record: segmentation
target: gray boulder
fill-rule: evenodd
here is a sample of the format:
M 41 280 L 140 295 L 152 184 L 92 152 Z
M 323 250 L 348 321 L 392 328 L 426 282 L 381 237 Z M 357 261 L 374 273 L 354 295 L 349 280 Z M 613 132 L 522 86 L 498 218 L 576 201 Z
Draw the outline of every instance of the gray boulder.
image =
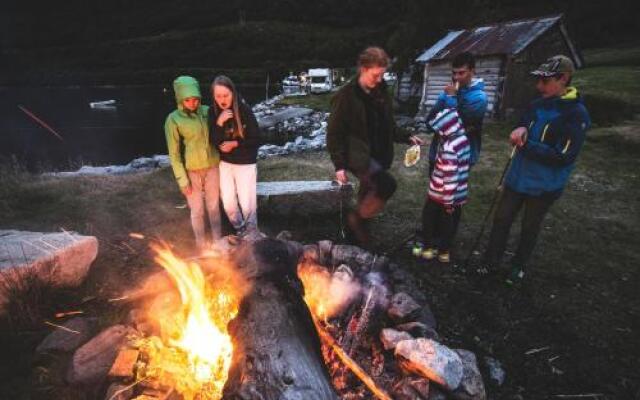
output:
M 35 278 L 42 283 L 54 287 L 77 287 L 84 281 L 98 252 L 98 240 L 92 236 L 85 236 L 72 232 L 43 233 L 12 230 L 0 230 L 0 316 L 8 299 L 9 293 L 2 288 L 7 287 L 21 287 Z
M 477 365 L 477 360 L 475 354 L 470 351 L 461 349 L 456 349 L 455 351 L 461 358 L 463 365 L 463 377 L 459 388 L 452 393 L 453 398 L 457 400 L 486 400 L 486 394 L 482 376 Z
M 462 381 L 464 370 L 463 364 L 460 357 L 456 352 L 441 344 L 429 339 L 423 338 L 402 341 L 397 344 L 395 354 L 402 368 L 411 373 L 415 373 L 437 383 L 450 391 L 456 390 L 460 385 Z
M 391 305 L 388 310 L 388 315 L 394 322 L 399 323 L 411 320 L 417 316 L 421 308 L 421 306 L 410 296 L 407 293 L 401 292 L 393 295 L 391 301 Z
M 114 325 L 104 330 L 98 335 L 82 346 L 74 354 L 67 375 L 67 381 L 72 384 L 79 384 L 88 385 L 101 383 L 106 377 L 120 349 L 127 342 L 127 335 L 134 334 L 133 330 L 123 325 Z
M 75 317 L 63 323 L 58 324 L 70 330 L 57 328 L 44 339 L 36 349 L 36 353 L 63 352 L 70 352 L 74 351 L 88 340 L 93 333 L 95 322 L 83 317 Z

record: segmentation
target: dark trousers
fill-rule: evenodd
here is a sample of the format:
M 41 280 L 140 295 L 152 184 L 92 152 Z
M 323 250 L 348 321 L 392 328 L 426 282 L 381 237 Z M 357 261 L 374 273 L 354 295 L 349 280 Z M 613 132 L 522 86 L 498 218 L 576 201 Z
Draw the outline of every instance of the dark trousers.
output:
M 449 251 L 456 233 L 462 211 L 462 206 L 455 206 L 453 213 L 447 213 L 443 205 L 434 201 L 427 199 L 423 208 L 422 217 L 423 240 L 426 248 L 437 247 L 439 251 Z M 434 243 L 434 238 L 438 238 L 438 244 Z
M 520 210 L 524 208 L 522 223 L 521 234 L 516 252 L 512 260 L 512 264 L 524 268 L 533 252 L 541 226 L 542 222 L 550 207 L 558 197 L 557 193 L 534 196 L 518 193 L 505 187 L 499 201 L 495 214 L 489 241 L 485 256 L 485 261 L 492 266 L 499 266 L 505 249 L 511 226 Z
M 453 229 L 454 233 L 457 232 L 459 225 L 461 215 L 461 211 L 456 214 L 454 211 L 454 215 L 456 215 L 455 219 L 454 217 L 454 225 Z M 430 178 L 435 168 L 435 161 L 429 161 L 428 168 L 428 176 L 430 180 Z M 433 245 L 438 245 L 440 241 L 439 234 L 436 232 L 434 237 L 434 241 Z M 424 211 L 423 214 L 424 216 Z

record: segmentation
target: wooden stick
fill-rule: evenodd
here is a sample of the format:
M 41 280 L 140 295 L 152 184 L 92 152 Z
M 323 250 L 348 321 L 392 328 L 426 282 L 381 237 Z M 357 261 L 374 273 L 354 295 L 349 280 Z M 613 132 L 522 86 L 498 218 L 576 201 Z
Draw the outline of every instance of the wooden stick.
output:
M 529 350 L 526 353 L 525 351 L 525 355 L 531 355 L 540 352 L 545 351 L 550 349 L 550 347 L 548 346 L 544 346 L 546 347 L 537 348 Z
M 78 310 L 79 311 L 74 311 L 60 312 L 56 313 L 55 316 L 57 318 L 62 318 L 68 316 L 75 315 L 84 314 L 84 311 Z
M 23 106 L 18 104 L 18 108 L 26 114 L 44 128 L 56 136 L 59 140 L 63 141 L 64 140 L 60 134 L 39 118 L 36 116 L 30 111 Z
M 149 378 L 148 376 L 136 381 L 128 386 L 125 387 L 113 393 L 111 397 L 107 400 L 111 400 L 118 396 L 119 394 L 123 393 L 128 390 L 132 388 L 145 380 Z
M 337 343 L 335 339 L 331 335 L 331 334 L 324 330 L 314 318 L 315 325 L 321 339 L 332 348 L 332 349 L 341 360 L 345 366 L 351 370 L 367 387 L 378 399 L 383 400 L 394 400 L 384 389 L 380 388 L 370 376 L 350 357 L 346 353 Z
M 45 324 L 62 330 L 79 335 L 80 333 L 80 332 L 66 327 L 61 325 L 55 324 L 51 322 L 47 321 L 44 321 Z

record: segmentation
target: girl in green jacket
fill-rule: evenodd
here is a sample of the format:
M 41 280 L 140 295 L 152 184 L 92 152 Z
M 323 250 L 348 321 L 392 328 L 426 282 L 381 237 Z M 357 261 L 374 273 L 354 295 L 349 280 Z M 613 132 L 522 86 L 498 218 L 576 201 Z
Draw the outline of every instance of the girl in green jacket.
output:
M 198 82 L 195 78 L 188 76 L 180 76 L 174 80 L 173 85 L 178 108 L 168 115 L 165 124 L 165 132 L 171 165 L 180 190 L 186 198 L 191 212 L 191 222 L 198 250 L 204 250 L 207 246 L 205 235 L 204 212 L 206 208 L 211 227 L 213 241 L 217 240 L 221 235 L 219 204 L 219 152 L 211 146 L 207 121 L 209 107 L 201 104 L 201 95 Z

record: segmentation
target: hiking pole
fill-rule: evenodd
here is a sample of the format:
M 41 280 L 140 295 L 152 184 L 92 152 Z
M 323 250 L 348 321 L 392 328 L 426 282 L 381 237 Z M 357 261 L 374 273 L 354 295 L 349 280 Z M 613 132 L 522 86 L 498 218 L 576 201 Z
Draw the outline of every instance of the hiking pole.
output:
M 338 198 L 339 196 L 339 224 L 340 230 L 338 235 L 340 239 L 344 241 L 346 239 L 346 235 L 344 219 L 344 191 L 343 184 L 336 180 L 331 181 L 332 186 L 339 186 L 338 192 L 339 192 Z
M 504 179 L 509 168 L 512 160 L 517 150 L 517 145 L 513 145 L 512 150 L 506 164 L 505 165 L 501 175 L 493 197 L 489 209 L 482 222 L 480 232 L 476 237 L 463 263 L 463 268 L 465 271 L 474 252 L 478 245 L 480 240 L 484 234 L 488 220 L 493 213 L 496 204 L 500 193 L 502 192 L 503 187 Z

